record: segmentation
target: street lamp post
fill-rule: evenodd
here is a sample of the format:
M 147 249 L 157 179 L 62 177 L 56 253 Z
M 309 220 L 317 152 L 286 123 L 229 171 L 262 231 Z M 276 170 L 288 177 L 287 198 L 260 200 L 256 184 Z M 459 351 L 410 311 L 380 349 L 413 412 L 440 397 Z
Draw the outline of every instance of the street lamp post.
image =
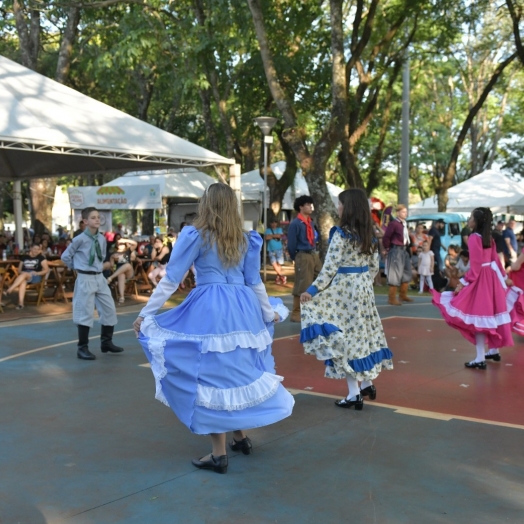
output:
M 263 226 L 264 230 L 263 241 L 263 254 L 262 258 L 263 262 L 263 281 L 266 282 L 266 237 L 265 233 L 267 229 L 267 186 L 268 164 L 268 144 L 273 143 L 273 138 L 271 135 L 272 130 L 278 119 L 271 117 L 258 117 L 254 119 L 255 123 L 261 130 L 264 136 L 264 175 L 263 208 Z

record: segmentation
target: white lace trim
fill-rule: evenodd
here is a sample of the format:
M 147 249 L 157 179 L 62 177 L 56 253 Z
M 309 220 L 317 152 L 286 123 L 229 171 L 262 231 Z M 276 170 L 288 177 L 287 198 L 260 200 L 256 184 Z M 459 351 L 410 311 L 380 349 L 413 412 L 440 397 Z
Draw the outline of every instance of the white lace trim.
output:
M 209 334 L 203 335 L 179 333 L 160 327 L 153 316 L 148 316 L 144 320 L 140 329 L 144 335 L 151 338 L 160 338 L 164 340 L 190 340 L 202 342 L 202 353 L 213 352 L 225 353 L 234 350 L 238 347 L 243 348 L 253 348 L 260 352 L 264 350 L 272 343 L 272 338 L 265 327 L 259 333 L 255 334 L 249 331 L 240 331 L 223 334 Z
M 516 286 L 511 286 L 508 290 L 506 297 L 506 302 L 508 311 L 512 311 L 515 305 L 515 304 L 523 293 L 523 290 L 522 290 Z
M 516 322 L 513 326 L 513 330 L 520 335 L 524 335 L 524 325 L 518 322 Z
M 222 389 L 198 385 L 197 390 L 196 405 L 205 407 L 209 409 L 224 411 L 236 411 L 246 409 L 260 404 L 274 395 L 277 390 L 279 385 L 283 380 L 282 376 L 271 374 L 265 371 L 262 376 L 249 385 L 234 388 Z
M 288 317 L 289 313 L 289 309 L 282 303 L 280 303 L 275 306 L 273 306 L 273 310 L 278 314 L 280 318 L 279 322 L 282 322 Z
M 441 295 L 441 304 L 447 312 L 449 316 L 460 319 L 467 325 L 472 325 L 477 328 L 488 329 L 497 329 L 499 326 L 507 324 L 511 322 L 509 311 L 508 311 L 491 316 L 487 316 L 469 315 L 459 310 L 450 304 L 451 301 L 454 296 L 454 292 L 443 292 Z
M 151 337 L 148 342 L 148 348 L 152 356 L 151 369 L 154 376 L 156 389 L 155 398 L 164 404 L 169 407 L 169 404 L 162 390 L 161 380 L 167 375 L 167 370 L 165 366 L 164 350 L 165 344 L 165 339 Z

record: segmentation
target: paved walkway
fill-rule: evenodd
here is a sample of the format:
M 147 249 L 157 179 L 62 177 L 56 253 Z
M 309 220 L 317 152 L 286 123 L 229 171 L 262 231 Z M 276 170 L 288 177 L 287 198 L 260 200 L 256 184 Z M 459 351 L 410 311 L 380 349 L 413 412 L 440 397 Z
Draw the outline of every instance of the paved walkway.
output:
M 0 524 L 81 523 L 301 523 L 520 523 L 524 521 L 524 448 L 523 381 L 519 380 L 523 366 L 522 340 L 512 349 L 504 350 L 502 363 L 490 363 L 486 372 L 462 368 L 474 350 L 441 321 L 426 297 L 400 308 L 386 306 L 384 297 L 376 298 L 395 361 L 396 370 L 383 374 L 377 382 L 378 400 L 366 402 L 362 412 L 335 408 L 332 400 L 346 394 L 343 382 L 323 379 L 322 363 L 303 355 L 297 342 L 298 325 L 286 322 L 276 328 L 275 356 L 279 373 L 286 376 L 285 384 L 296 396 L 294 416 L 278 424 L 249 432 L 256 450 L 250 457 L 231 453 L 227 476 L 194 469 L 189 459 L 209 452 L 208 438 L 191 435 L 165 406 L 154 400 L 154 381 L 130 327 L 139 307 L 120 308 L 116 340 L 127 348 L 122 355 L 100 355 L 95 362 L 80 361 L 75 357 L 76 331 L 68 315 L 0 322 L 0 427 Z M 94 327 L 91 347 L 97 348 L 99 330 Z

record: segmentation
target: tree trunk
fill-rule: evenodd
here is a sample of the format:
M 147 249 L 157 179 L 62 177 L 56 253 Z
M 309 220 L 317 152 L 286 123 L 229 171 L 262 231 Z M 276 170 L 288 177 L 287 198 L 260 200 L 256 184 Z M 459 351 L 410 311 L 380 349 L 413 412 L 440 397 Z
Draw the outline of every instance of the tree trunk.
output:
M 512 21 L 513 31 L 517 52 L 520 61 L 524 66 L 524 48 L 520 34 L 520 23 L 522 16 L 522 7 L 518 3 L 511 0 L 506 0 L 506 4 L 508 8 Z
M 263 64 L 266 77 L 272 97 L 283 118 L 285 130 L 281 135 L 293 151 L 307 182 L 309 191 L 315 203 L 315 217 L 320 229 L 321 237 L 321 254 L 327 250 L 327 240 L 330 227 L 334 222 L 336 211 L 328 192 L 325 177 L 325 166 L 336 144 L 340 140 L 341 130 L 340 122 L 345 123 L 347 115 L 345 73 L 340 70 L 345 68 L 341 25 L 342 21 L 342 0 L 331 0 L 330 4 L 333 10 L 332 31 L 332 42 L 334 57 L 332 69 L 333 87 L 332 86 L 333 98 L 331 119 L 315 147 L 312 155 L 308 150 L 304 129 L 299 127 L 294 107 L 279 78 L 269 46 L 260 0 L 248 0 L 260 49 Z
M 154 209 L 144 209 L 142 215 L 142 223 L 141 221 L 142 229 L 142 235 L 154 235 Z
M 445 212 L 447 208 L 448 198 L 448 190 L 452 185 L 456 172 L 456 166 L 460 152 L 469 129 L 475 117 L 478 113 L 498 79 L 502 74 L 504 70 L 517 56 L 517 51 L 498 65 L 487 84 L 484 88 L 476 104 L 470 109 L 455 143 L 448 166 L 447 166 L 441 185 L 437 188 L 438 206 L 439 212 Z
M 44 232 L 48 232 L 52 233 L 51 229 L 52 219 L 52 210 L 56 185 L 56 178 L 44 179 L 32 179 L 30 182 L 30 195 L 32 204 L 31 209 L 32 226 L 36 234 L 40 235 Z
M 27 16 L 24 12 L 23 0 L 14 0 L 13 8 L 19 39 L 23 65 L 36 71 L 39 52 L 41 27 L 40 22 L 40 12 L 36 10 L 30 10 L 30 19 L 28 28 Z M 46 230 L 52 233 L 52 210 L 56 185 L 56 178 L 46 178 L 44 179 L 32 179 L 30 183 L 31 217 L 34 231 L 40 233 Z M 76 7 L 71 7 L 68 12 L 68 18 L 60 47 L 55 80 L 61 83 L 65 82 L 69 73 L 73 45 L 77 32 L 80 15 L 80 9 Z
M 71 7 L 68 11 L 68 16 L 60 48 L 56 70 L 55 80 L 63 85 L 67 80 L 69 76 L 73 47 L 77 33 L 78 27 L 80 20 L 80 8 L 76 7 Z
M 491 169 L 496 156 L 498 144 L 500 139 L 505 110 L 507 102 L 508 94 L 508 90 L 504 94 L 500 108 L 499 115 L 491 149 L 489 153 L 485 168 L 487 169 Z
M 211 107 L 211 99 L 209 89 L 199 89 L 199 92 L 202 104 L 202 111 L 206 132 L 208 139 L 209 146 L 211 150 L 217 153 L 219 152 L 219 144 L 215 128 L 213 121 Z
M 148 118 L 148 111 L 151 101 L 154 89 L 153 74 L 146 76 L 140 71 L 134 71 L 133 75 L 138 85 L 140 94 L 137 101 L 138 118 L 143 121 L 147 122 Z
M 23 0 L 14 0 L 13 5 L 13 10 L 19 41 L 22 63 L 26 67 L 32 70 L 36 71 L 40 40 L 40 12 L 37 10 L 30 10 L 30 22 L 28 27 L 27 17 Z
M 3 181 L 0 181 L 0 231 L 4 231 L 4 221 L 5 197 L 7 190 L 7 183 Z
M 229 95 L 229 88 L 224 88 L 224 93 L 220 93 L 219 78 L 216 69 L 216 65 L 213 53 L 211 52 L 202 56 L 202 61 L 204 65 L 204 70 L 207 79 L 211 87 L 211 91 L 216 103 L 223 132 L 226 139 L 227 157 L 231 158 L 235 156 L 235 142 L 232 128 L 228 113 L 227 102 Z M 209 31 L 206 24 L 206 16 L 204 11 L 204 7 L 201 0 L 194 0 L 194 11 L 199 25 Z M 240 162 L 240 159 L 236 158 L 237 162 Z
M 138 210 L 134 209 L 130 210 L 131 220 L 130 228 L 131 230 L 131 235 L 135 235 L 137 233 L 138 219 Z

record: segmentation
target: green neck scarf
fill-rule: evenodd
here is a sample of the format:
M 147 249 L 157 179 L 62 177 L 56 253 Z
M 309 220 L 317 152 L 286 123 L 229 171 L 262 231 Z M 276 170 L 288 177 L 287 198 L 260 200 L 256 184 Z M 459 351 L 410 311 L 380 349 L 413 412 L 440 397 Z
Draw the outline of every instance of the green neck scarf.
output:
M 89 265 L 92 266 L 95 260 L 95 255 L 101 263 L 103 259 L 101 248 L 98 238 L 98 230 L 94 235 L 90 232 L 88 228 L 86 228 L 83 233 L 93 240 L 90 250 L 89 259 Z

